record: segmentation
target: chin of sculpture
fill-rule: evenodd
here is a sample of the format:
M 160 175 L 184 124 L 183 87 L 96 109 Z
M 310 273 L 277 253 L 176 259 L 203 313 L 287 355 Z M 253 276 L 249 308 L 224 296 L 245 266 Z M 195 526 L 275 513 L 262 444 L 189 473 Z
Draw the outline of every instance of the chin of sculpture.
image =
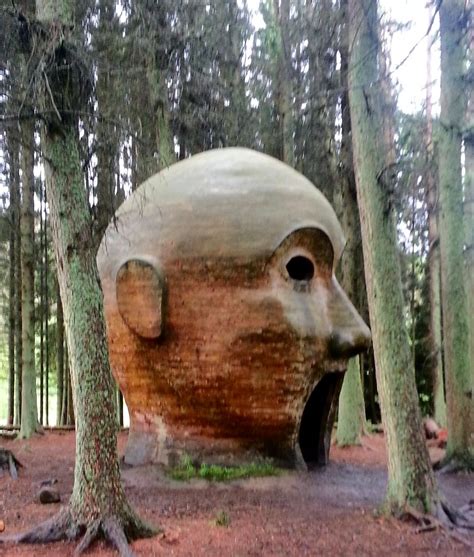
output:
M 247 149 L 229 148 L 203 153 L 169 167 L 144 183 L 119 208 L 102 241 L 98 259 L 104 297 L 112 370 L 129 408 L 131 424 L 125 459 L 130 464 L 156 463 L 175 464 L 184 453 L 201 462 L 237 463 L 267 456 L 286 466 L 326 464 L 337 401 L 348 359 L 366 348 L 371 334 L 333 276 L 344 245 L 342 232 L 334 211 L 321 193 L 301 174 L 271 157 Z

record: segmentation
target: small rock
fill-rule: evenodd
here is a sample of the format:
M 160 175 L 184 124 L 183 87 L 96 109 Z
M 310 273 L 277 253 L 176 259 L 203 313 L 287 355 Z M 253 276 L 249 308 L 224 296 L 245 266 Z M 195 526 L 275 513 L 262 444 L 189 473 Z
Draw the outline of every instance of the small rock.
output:
M 57 490 L 50 487 L 42 487 L 39 493 L 39 499 L 40 503 L 45 504 L 57 503 L 61 500 L 59 492 Z
M 4 531 L 5 529 L 5 524 L 3 520 L 0 520 L 0 533 Z

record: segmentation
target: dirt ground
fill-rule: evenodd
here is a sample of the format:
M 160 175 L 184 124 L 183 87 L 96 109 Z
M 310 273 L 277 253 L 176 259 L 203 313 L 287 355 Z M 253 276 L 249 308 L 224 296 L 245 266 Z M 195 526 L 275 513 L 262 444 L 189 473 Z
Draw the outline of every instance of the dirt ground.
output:
M 162 527 L 163 533 L 151 539 L 133 542 L 133 549 L 138 556 L 236 556 L 392 555 L 455 556 L 472 555 L 474 551 L 440 531 L 416 533 L 415 525 L 377 516 L 376 510 L 383 500 L 386 482 L 386 461 L 383 435 L 366 436 L 361 447 L 343 449 L 334 446 L 331 453 L 332 462 L 324 469 L 308 472 L 288 472 L 276 477 L 242 480 L 224 484 L 213 484 L 200 479 L 186 483 L 171 481 L 157 467 L 143 467 L 123 470 L 124 485 L 131 501 L 141 515 L 151 523 Z M 42 505 L 36 500 L 41 481 L 56 478 L 63 502 L 67 502 L 73 486 L 74 433 L 47 433 L 28 441 L 0 440 L 0 446 L 12 450 L 25 467 L 20 470 L 19 479 L 14 482 L 7 473 L 0 477 L 0 518 L 5 524 L 5 535 L 23 530 L 50 516 L 58 510 L 60 504 Z M 455 506 L 461 506 L 474 497 L 474 474 L 438 476 L 443 493 Z M 0 546 L 0 556 L 72 556 L 75 544 L 62 542 L 40 546 Z M 93 546 L 88 555 L 111 556 L 115 553 L 102 542 Z M 119 435 L 119 450 L 123 451 L 127 435 L 125 431 Z M 474 536 L 470 534 L 469 540 L 474 544 Z M 433 451 L 432 458 L 440 458 Z

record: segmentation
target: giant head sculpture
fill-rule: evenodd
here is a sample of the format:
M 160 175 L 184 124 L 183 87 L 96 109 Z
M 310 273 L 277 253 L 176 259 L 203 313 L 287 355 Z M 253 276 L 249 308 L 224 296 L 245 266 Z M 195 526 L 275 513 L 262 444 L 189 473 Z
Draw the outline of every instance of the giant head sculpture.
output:
M 99 251 L 98 260 L 104 296 L 112 369 L 130 410 L 130 432 L 125 458 L 128 463 L 160 462 L 170 464 L 186 453 L 202 461 L 241 461 L 261 455 L 289 464 L 326 462 L 336 403 L 348 358 L 367 348 L 370 332 L 338 284 L 333 272 L 343 250 L 343 235 L 335 213 L 323 195 L 302 175 L 275 159 L 247 149 L 231 148 L 207 152 L 176 164 L 147 180 L 123 203 L 106 232 Z

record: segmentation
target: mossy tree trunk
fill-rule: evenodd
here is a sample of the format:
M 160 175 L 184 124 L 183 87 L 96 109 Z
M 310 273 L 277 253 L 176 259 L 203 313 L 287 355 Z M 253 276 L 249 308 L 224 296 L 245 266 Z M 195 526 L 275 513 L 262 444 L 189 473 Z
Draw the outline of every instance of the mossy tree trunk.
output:
M 14 212 L 11 205 L 13 184 L 12 177 L 12 173 L 10 173 L 10 181 L 9 185 L 10 191 L 10 221 L 11 225 L 9 237 L 9 290 L 8 301 L 9 305 L 8 324 L 8 362 L 9 366 L 8 373 L 8 397 L 7 424 L 13 424 L 14 416 L 15 371 L 15 315 L 15 297 L 16 293 L 15 282 L 15 237 L 13 225 L 13 216 Z
M 16 365 L 17 361 L 16 356 L 16 339 L 18 332 L 16 325 L 17 318 L 16 315 L 17 299 L 20 295 L 17 277 L 17 267 L 16 260 L 18 256 L 17 235 L 17 231 L 19 227 L 19 169 L 18 150 L 10 146 L 10 140 L 7 147 L 10 170 L 9 179 L 9 200 L 10 204 L 9 211 L 10 232 L 9 237 L 9 309 L 8 352 L 9 364 L 8 387 L 8 405 L 7 424 L 13 424 L 16 416 L 17 406 L 15 403 L 15 380 L 17 372 Z
M 49 285 L 49 253 L 48 246 L 49 242 L 48 233 L 48 222 L 47 203 L 46 186 L 43 181 L 41 185 L 43 193 L 43 205 L 41 209 L 44 213 L 43 246 L 44 276 L 44 334 L 44 353 L 45 363 L 44 390 L 45 409 L 44 407 L 45 425 L 49 426 L 49 379 L 50 357 L 49 330 L 49 314 L 50 308 Z
M 22 404 L 21 423 L 19 437 L 24 439 L 30 437 L 37 430 L 38 420 L 36 392 L 34 299 L 34 164 L 34 122 L 25 120 L 21 125 L 21 136 L 22 140 L 21 155 L 22 185 L 21 218 L 21 264 L 22 286 L 21 290 L 22 308 Z
M 447 459 L 470 468 L 474 467 L 474 440 L 472 436 L 472 422 L 474 414 L 472 375 L 470 367 L 468 301 L 465 279 L 463 246 L 465 239 L 464 229 L 461 157 L 462 131 L 466 97 L 463 77 L 465 57 L 465 16 L 463 0 L 445 0 L 440 7 L 441 71 L 441 104 L 439 142 L 439 178 L 440 200 L 439 227 L 440 244 L 443 323 L 448 430 Z
M 16 285 L 15 308 L 15 401 L 14 424 L 19 426 L 21 422 L 22 406 L 22 366 L 23 358 L 22 354 L 23 350 L 22 343 L 22 308 L 21 293 L 22 289 L 21 256 L 20 206 L 19 189 L 19 178 L 18 176 L 17 191 L 17 217 L 15 223 L 15 248 L 16 252 L 15 261 L 15 279 Z
M 71 520 L 77 526 L 95 527 L 100 524 L 106 533 L 107 520 L 114 519 L 133 537 L 139 533 L 139 523 L 127 502 L 121 485 L 117 454 L 116 439 L 117 428 L 113 379 L 110 372 L 102 298 L 96 264 L 91 219 L 85 191 L 77 142 L 77 133 L 74 125 L 67 127 L 63 125 L 61 134 L 57 135 L 50 130 L 45 132 L 43 146 L 46 159 L 47 180 L 53 236 L 69 354 L 76 420 L 76 454 L 74 487 L 69 506 Z
M 102 296 L 96 263 L 92 221 L 86 193 L 78 144 L 78 122 L 74 112 L 81 110 L 87 97 L 88 72 L 68 37 L 73 27 L 74 1 L 37 0 L 37 17 L 43 28 L 42 34 L 36 36 L 50 61 L 50 65 L 41 68 L 45 83 L 42 98 L 43 114 L 51 114 L 42 131 L 42 142 L 52 233 L 65 325 L 71 372 L 76 420 L 76 453 L 73 491 L 68 506 L 53 518 L 17 539 L 24 542 L 41 542 L 67 538 L 75 538 L 86 531 L 77 551 L 82 552 L 99 534 L 107 537 L 123 555 L 129 554 L 127 539 L 151 534 L 150 529 L 142 524 L 127 502 L 121 482 L 116 443 L 117 426 L 114 385 L 110 369 Z
M 39 204 L 40 202 L 39 221 L 39 257 L 37 258 L 39 269 L 39 303 L 38 307 L 39 311 L 39 335 L 40 345 L 39 368 L 39 423 L 44 426 L 44 389 L 45 367 L 45 333 L 44 329 L 45 319 L 44 320 L 46 300 L 45 299 L 45 276 L 44 259 L 42 259 L 44 252 L 43 244 L 44 238 L 44 232 L 43 203 L 43 189 L 41 185 Z
M 62 418 L 63 400 L 64 378 L 64 326 L 62 305 L 60 296 L 59 285 L 57 282 L 56 291 L 57 317 L 56 352 L 57 384 L 57 402 L 56 425 L 64 425 Z
M 363 393 L 361 380 L 360 361 L 358 357 L 354 357 L 349 360 L 348 366 L 339 398 L 338 421 L 337 425 L 336 440 L 339 446 L 358 445 L 365 430 L 365 410 Z
M 425 183 L 428 214 L 429 251 L 428 256 L 430 315 L 430 347 L 433 383 L 433 397 L 434 417 L 436 422 L 444 428 L 446 424 L 446 410 L 442 350 L 441 305 L 441 277 L 439 247 L 438 218 L 438 180 L 432 167 L 434 160 L 432 117 L 432 88 L 431 65 L 431 39 L 429 36 L 427 54 L 426 101 L 426 126 L 424 139 L 426 155 Z
M 273 0 L 273 15 L 275 23 L 276 41 L 276 92 L 276 106 L 278 115 L 280 139 L 280 159 L 284 162 L 293 167 L 295 165 L 294 146 L 294 124 L 292 104 L 292 84 L 291 47 L 289 37 L 290 4 L 289 0 Z
M 99 4 L 99 24 L 94 36 L 94 43 L 98 60 L 97 65 L 97 78 L 96 93 L 99 117 L 96 128 L 97 140 L 97 200 L 95 226 L 95 238 L 98 246 L 108 224 L 117 206 L 115 197 L 117 170 L 117 152 L 119 148 L 119 133 L 116 123 L 115 111 L 117 107 L 117 91 L 121 84 L 116 78 L 111 70 L 113 66 L 113 53 L 110 45 L 114 32 L 118 33 L 116 26 L 115 8 L 116 4 L 114 0 L 101 0 Z
M 465 259 L 465 271 L 467 294 L 469 305 L 469 337 L 470 347 L 471 389 L 473 400 L 474 398 L 474 25 L 474 2 L 470 0 L 468 4 L 469 8 L 470 22 L 468 36 L 468 51 L 469 71 L 466 77 L 466 88 L 469 92 L 466 109 L 464 142 L 465 156 L 465 197 L 464 207 L 466 240 Z M 471 442 L 474 442 L 474 415 L 471 415 Z
M 353 161 L 351 138 L 350 110 L 348 95 L 348 61 L 349 51 L 347 27 L 347 1 L 342 1 L 341 6 L 341 14 L 343 24 L 341 32 L 342 42 L 340 47 L 342 86 L 344 92 L 341 101 L 342 124 L 341 162 L 342 225 L 347 241 L 342 260 L 342 284 L 346 292 L 358 311 L 361 312 L 362 300 L 365 296 L 365 283 L 363 279 L 363 266 L 362 243 Z M 358 356 L 349 361 L 348 367 L 340 394 L 336 440 L 340 446 L 359 444 L 366 427 L 364 397 L 361 379 L 360 360 Z
M 134 166 L 133 187 L 136 187 L 158 171 L 174 163 L 176 159 L 169 111 L 168 90 L 166 82 L 166 74 L 169 62 L 164 39 L 161 43 L 157 38 L 167 25 L 167 5 L 156 5 L 144 0 L 137 0 L 134 13 L 135 23 L 141 27 L 140 40 L 131 56 L 135 58 L 137 66 L 145 68 L 144 80 L 130 84 L 136 103 L 134 118 L 138 125 L 134 142 Z
M 381 95 L 377 55 L 379 50 L 377 4 L 372 0 L 349 0 L 349 26 L 351 51 L 349 65 L 349 92 L 357 190 L 363 244 L 365 272 L 376 365 L 377 380 L 388 455 L 388 486 L 386 502 L 389 510 L 398 511 L 410 505 L 422 511 L 434 512 L 438 507 L 438 494 L 422 431 L 421 416 L 418 404 L 413 363 L 404 318 L 404 307 L 395 222 L 389 197 L 390 185 L 387 181 L 387 156 L 385 139 L 379 131 L 384 127 L 381 111 Z

